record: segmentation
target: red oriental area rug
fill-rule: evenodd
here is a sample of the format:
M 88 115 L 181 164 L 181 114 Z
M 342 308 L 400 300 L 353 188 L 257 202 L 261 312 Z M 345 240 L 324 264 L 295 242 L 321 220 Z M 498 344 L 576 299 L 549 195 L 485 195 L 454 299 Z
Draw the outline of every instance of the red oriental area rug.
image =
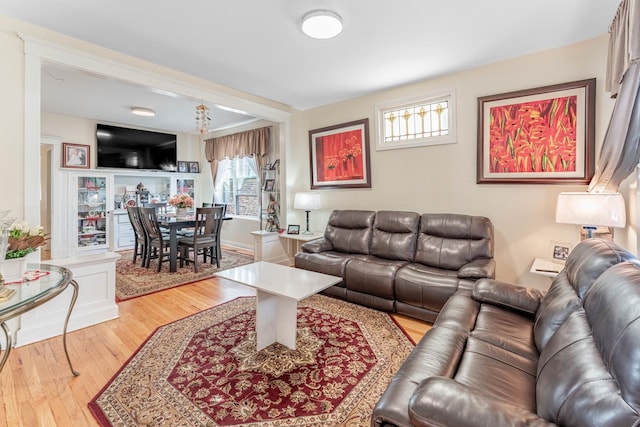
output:
M 294 351 L 276 343 L 256 353 L 255 320 L 255 297 L 237 299 L 159 328 L 88 405 L 101 426 L 330 426 L 369 426 L 373 407 L 397 370 L 413 348 L 413 344 L 388 314 L 320 295 L 315 295 L 299 303 L 297 347 Z

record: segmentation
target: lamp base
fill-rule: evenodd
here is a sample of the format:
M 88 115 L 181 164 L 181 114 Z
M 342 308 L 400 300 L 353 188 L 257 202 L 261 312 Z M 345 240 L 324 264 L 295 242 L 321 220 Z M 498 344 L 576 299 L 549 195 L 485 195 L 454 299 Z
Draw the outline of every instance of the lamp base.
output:
M 613 241 L 614 233 L 614 227 L 596 226 L 583 226 L 580 230 L 580 241 L 585 240 L 591 238 L 600 238 L 606 240 Z

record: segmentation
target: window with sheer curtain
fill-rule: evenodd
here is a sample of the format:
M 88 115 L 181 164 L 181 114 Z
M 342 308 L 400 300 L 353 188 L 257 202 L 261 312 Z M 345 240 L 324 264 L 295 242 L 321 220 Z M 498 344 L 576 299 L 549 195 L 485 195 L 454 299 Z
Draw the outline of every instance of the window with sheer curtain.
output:
M 245 158 L 225 159 L 220 162 L 216 179 L 219 183 L 216 187 L 216 193 L 214 197 L 216 203 L 223 203 L 227 205 L 227 214 L 241 216 L 245 216 L 258 218 L 260 207 L 259 201 L 260 193 L 260 188 L 256 165 L 253 158 L 243 157 Z

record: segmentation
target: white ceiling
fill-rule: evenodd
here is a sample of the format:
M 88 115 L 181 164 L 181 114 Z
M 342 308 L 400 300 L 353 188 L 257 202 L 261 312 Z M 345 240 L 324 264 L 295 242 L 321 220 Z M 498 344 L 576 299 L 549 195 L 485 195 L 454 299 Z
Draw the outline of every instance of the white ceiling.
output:
M 539 0 L 535 2 L 507 0 L 348 0 L 181 0 L 115 0 L 96 2 L 81 0 L 22 0 L 0 2 L 0 14 L 7 15 L 158 64 L 300 109 L 307 109 L 426 79 L 592 38 L 606 33 L 621 0 Z M 194 133 L 194 106 L 201 100 L 166 97 L 129 84 L 48 64 L 43 75 L 43 110 L 139 126 Z M 344 31 L 331 40 L 313 40 L 302 34 L 299 28 L 301 16 L 312 9 L 331 9 L 343 17 Z M 213 114 L 214 128 L 225 127 L 231 123 L 246 121 L 248 117 L 215 110 Z M 127 112 L 132 105 L 154 108 L 160 113 L 151 120 L 136 119 Z

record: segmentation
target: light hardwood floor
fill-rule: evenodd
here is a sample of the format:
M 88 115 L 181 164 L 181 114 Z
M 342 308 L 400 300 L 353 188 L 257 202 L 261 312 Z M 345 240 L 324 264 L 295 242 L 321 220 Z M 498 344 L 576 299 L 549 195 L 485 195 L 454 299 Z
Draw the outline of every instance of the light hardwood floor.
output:
M 120 318 L 69 333 L 67 339 L 70 356 L 75 368 L 81 375 L 75 378 L 69 370 L 62 344 L 62 337 L 57 337 L 29 345 L 13 349 L 6 365 L 0 375 L 0 426 L 44 426 L 98 426 L 86 405 L 101 389 L 149 336 L 158 327 L 240 296 L 255 296 L 253 289 L 219 278 L 213 278 L 119 303 Z M 415 343 L 430 328 L 429 324 L 403 316 L 393 316 Z

